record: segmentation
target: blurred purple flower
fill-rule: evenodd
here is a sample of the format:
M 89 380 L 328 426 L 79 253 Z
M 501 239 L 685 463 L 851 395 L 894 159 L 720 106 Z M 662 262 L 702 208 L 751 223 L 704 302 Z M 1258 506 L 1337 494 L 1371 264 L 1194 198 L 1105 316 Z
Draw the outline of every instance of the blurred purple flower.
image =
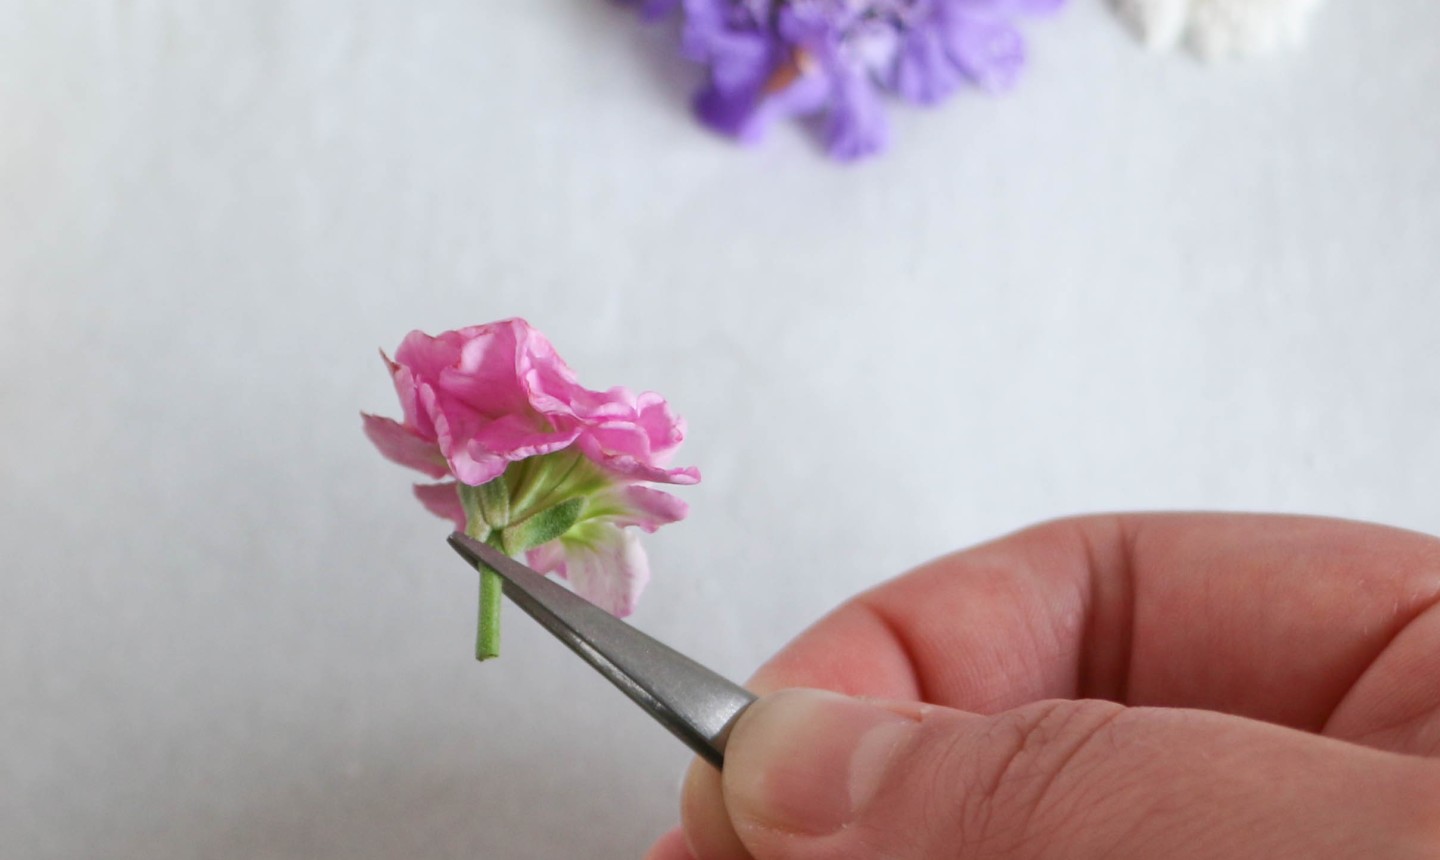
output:
M 1054 11 L 1066 0 L 637 0 L 646 18 L 655 20 L 679 8 L 684 14 L 682 53 L 709 68 L 708 82 L 695 96 L 695 113 L 710 128 L 745 142 L 755 142 L 777 118 L 820 115 L 822 139 L 830 155 L 841 160 L 855 160 L 884 150 L 889 134 L 878 91 L 887 90 L 914 104 L 936 105 L 966 83 L 994 92 L 1013 85 L 1025 61 L 1025 44 L 1013 20 L 1019 16 Z

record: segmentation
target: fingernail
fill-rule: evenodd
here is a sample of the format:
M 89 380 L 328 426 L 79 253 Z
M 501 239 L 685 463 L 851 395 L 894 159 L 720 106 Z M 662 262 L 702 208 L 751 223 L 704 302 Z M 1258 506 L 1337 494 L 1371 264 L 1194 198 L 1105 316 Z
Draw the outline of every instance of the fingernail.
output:
M 828 692 L 813 690 L 787 690 L 760 699 L 742 716 L 730 738 L 723 774 L 726 804 L 737 826 L 752 825 L 816 837 L 833 833 L 851 822 L 881 786 L 889 762 L 898 747 L 918 728 L 915 720 L 874 704 Z

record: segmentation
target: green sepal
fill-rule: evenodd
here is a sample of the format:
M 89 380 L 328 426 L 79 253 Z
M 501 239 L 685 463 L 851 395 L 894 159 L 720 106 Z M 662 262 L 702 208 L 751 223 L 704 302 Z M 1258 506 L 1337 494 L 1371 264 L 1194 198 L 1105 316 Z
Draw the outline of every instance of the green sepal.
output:
M 576 497 L 552 506 L 503 530 L 503 544 L 512 552 L 520 552 L 544 544 L 565 534 L 579 520 L 587 499 Z
M 510 504 L 510 491 L 503 474 L 482 485 L 476 486 L 467 485 L 462 483 L 458 485 L 458 493 L 468 521 L 471 525 L 480 522 L 496 530 L 503 529 L 510 524 L 511 509 Z
M 480 487 L 478 495 L 482 514 L 486 522 L 494 529 L 502 529 L 510 524 L 510 492 L 505 478 L 502 474 Z
M 483 539 L 476 534 L 482 527 L 487 528 L 481 510 L 479 498 L 479 487 L 457 482 L 456 490 L 465 514 L 468 535 L 477 539 Z
M 576 448 L 572 447 L 558 452 L 531 458 L 512 464 L 505 474 L 511 490 L 511 505 L 512 519 L 517 522 L 550 508 L 561 501 L 576 497 L 594 495 L 613 480 L 592 463 Z

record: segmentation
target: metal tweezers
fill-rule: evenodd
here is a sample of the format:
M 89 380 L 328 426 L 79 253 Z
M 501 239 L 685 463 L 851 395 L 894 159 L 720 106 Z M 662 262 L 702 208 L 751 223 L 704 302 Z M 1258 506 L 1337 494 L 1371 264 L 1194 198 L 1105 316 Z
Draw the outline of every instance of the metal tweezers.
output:
M 506 595 L 694 751 L 717 768 L 722 768 L 727 737 L 736 718 L 756 699 L 750 692 L 619 620 L 551 580 L 488 545 L 457 532 L 448 537 L 450 545 L 473 566 L 483 564 L 501 577 Z

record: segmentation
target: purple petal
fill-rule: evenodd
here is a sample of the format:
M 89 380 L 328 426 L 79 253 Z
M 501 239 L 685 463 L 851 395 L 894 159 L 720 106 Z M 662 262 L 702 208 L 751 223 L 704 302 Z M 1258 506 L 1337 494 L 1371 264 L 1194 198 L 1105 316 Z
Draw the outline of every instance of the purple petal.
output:
M 993 92 L 1009 89 L 1017 80 L 1026 60 L 1025 44 L 1020 32 L 1007 22 L 960 15 L 950 23 L 945 32 L 946 44 L 951 59 L 976 85 Z
M 965 79 L 951 59 L 937 31 L 932 28 L 918 28 L 908 34 L 898 53 L 887 82 L 889 88 L 910 102 L 925 105 L 934 105 L 954 93 Z
M 816 51 L 825 43 L 836 44 L 847 30 L 859 21 L 868 11 L 862 4 L 840 0 L 789 0 L 780 9 L 775 26 L 776 30 L 787 41 Z
M 875 88 L 867 77 L 855 70 L 849 70 L 840 74 L 835 82 L 835 97 L 827 117 L 824 135 L 827 151 L 834 158 L 844 161 L 857 160 L 883 151 L 888 144 L 889 129 Z
M 638 5 L 641 18 L 646 21 L 657 21 L 667 17 L 680 7 L 681 0 L 641 0 L 637 3 L 633 0 L 626 0 L 633 5 Z
M 725 92 L 712 83 L 701 89 L 694 98 L 693 109 L 698 120 L 712 130 L 745 143 L 757 142 L 763 135 L 768 118 L 761 115 L 758 109 L 760 104 L 758 92 Z
M 761 92 L 777 61 L 777 47 L 773 40 L 762 35 L 744 33 L 738 34 L 727 31 L 722 37 L 718 37 L 708 45 L 709 53 L 706 60 L 710 65 L 710 80 L 715 87 L 723 92 L 734 93 L 749 91 Z
M 745 143 L 757 142 L 776 119 L 809 114 L 822 108 L 828 95 L 828 85 L 821 74 L 803 74 L 788 86 L 778 92 L 766 93 L 762 89 L 726 93 L 711 85 L 696 95 L 695 106 L 696 115 L 707 127 Z
M 1068 0 L 948 0 L 951 7 L 963 14 L 980 14 L 995 18 L 1006 18 L 1021 15 L 1036 15 L 1053 13 L 1065 5 Z

